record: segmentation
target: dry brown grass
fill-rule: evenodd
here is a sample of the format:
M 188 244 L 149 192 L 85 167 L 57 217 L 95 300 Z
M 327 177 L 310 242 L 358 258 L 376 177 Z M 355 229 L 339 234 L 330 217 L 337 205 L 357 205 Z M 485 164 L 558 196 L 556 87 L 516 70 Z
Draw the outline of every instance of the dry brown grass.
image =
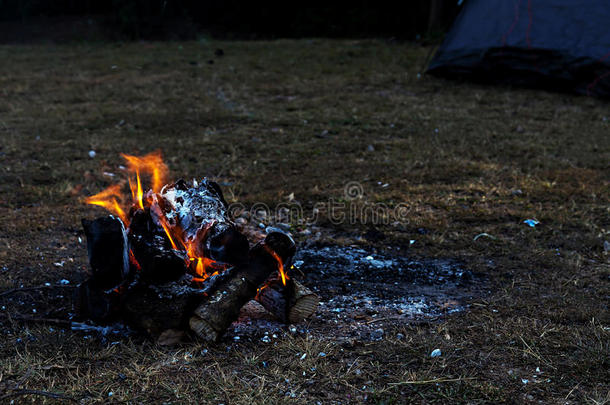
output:
M 111 183 L 102 171 L 116 172 L 120 152 L 142 153 L 161 148 L 175 177 L 212 176 L 232 183 L 227 194 L 243 202 L 275 202 L 292 193 L 307 207 L 331 197 L 340 198 L 346 181 L 362 182 L 367 200 L 411 205 L 410 223 L 403 227 L 379 227 L 389 244 L 407 243 L 416 236 L 415 254 L 455 256 L 487 279 L 488 295 L 471 300 L 471 310 L 436 323 L 386 325 L 387 337 L 383 342 L 356 341 L 339 344 L 321 334 L 281 335 L 273 345 L 244 340 L 206 348 L 196 343 L 177 348 L 159 348 L 140 338 L 119 339 L 117 344 L 42 325 L 28 325 L 3 318 L 1 329 L 0 400 L 57 401 L 22 389 L 52 392 L 84 402 L 183 403 L 432 403 L 607 403 L 610 382 L 608 296 L 609 266 L 603 243 L 609 237 L 610 110 L 606 101 L 564 94 L 456 83 L 416 76 L 429 50 L 412 45 L 371 41 L 305 41 L 150 43 L 54 46 L 0 46 L 0 173 L 0 288 L 5 289 L 67 278 L 75 282 L 85 277 L 86 261 L 79 218 L 94 216 L 94 210 L 78 203 L 78 197 Z M 44 307 L 34 294 L 20 298 L 0 297 L 8 313 L 30 311 L 49 316 L 68 299 Z M 337 230 L 356 236 L 370 226 L 344 226 Z M 529 229 L 521 221 L 535 216 L 542 224 Z M 434 347 L 443 350 L 440 359 L 428 357 Z M 220 59 L 212 56 L 218 46 L 226 52 Z M 97 151 L 95 160 L 86 156 L 90 148 Z M 496 237 L 472 239 L 484 232 Z M 391 185 L 380 189 L 378 180 Z

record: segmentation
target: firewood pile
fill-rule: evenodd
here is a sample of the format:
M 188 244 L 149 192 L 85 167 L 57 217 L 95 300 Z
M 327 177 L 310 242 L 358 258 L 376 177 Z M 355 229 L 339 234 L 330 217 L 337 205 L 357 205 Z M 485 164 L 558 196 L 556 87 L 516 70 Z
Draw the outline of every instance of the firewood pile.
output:
M 256 243 L 251 243 L 230 218 L 228 205 L 218 184 L 206 179 L 189 183 L 183 180 L 163 185 L 167 170 L 158 152 L 142 157 L 123 155 L 127 162 L 127 170 L 136 176 L 129 183 L 132 201 L 126 203 L 119 183 L 89 198 L 85 202 L 107 208 L 114 214 L 82 222 L 87 239 L 88 256 L 91 270 L 90 277 L 79 285 L 73 298 L 77 317 L 103 324 L 121 320 L 163 342 L 179 340 L 186 334 L 191 333 L 206 341 L 217 341 L 237 318 L 243 306 L 254 299 L 281 322 L 298 323 L 312 315 L 318 304 L 318 297 L 288 274 L 297 248 L 290 235 L 274 229 Z M 144 192 L 141 176 L 150 175 L 152 188 Z

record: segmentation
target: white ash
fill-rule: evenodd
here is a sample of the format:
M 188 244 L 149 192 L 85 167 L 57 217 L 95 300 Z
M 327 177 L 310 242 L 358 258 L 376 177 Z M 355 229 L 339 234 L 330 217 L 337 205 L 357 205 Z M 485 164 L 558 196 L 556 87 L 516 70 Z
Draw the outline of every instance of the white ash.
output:
M 203 179 L 200 183 L 194 182 L 194 186 L 186 189 L 187 190 L 178 189 L 175 184 L 167 185 L 162 189 L 160 194 L 166 201 L 170 203 L 173 209 L 165 213 L 165 216 L 172 226 L 179 225 L 187 239 L 191 241 L 195 240 L 198 232 L 202 229 L 214 223 L 224 223 L 228 222 L 228 216 L 226 208 L 218 196 L 212 191 L 207 179 Z

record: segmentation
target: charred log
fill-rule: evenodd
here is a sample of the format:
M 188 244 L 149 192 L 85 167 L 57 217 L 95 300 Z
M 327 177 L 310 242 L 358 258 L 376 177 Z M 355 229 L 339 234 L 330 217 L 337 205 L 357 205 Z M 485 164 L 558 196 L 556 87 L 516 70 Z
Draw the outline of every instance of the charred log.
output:
M 110 297 L 101 289 L 96 287 L 92 287 L 92 280 L 90 279 L 79 284 L 74 292 L 73 299 L 73 306 L 76 314 L 79 319 L 90 319 L 97 322 L 109 320 L 107 319 L 111 317 L 113 310 L 112 297 Z
M 287 280 L 285 286 L 280 278 L 275 276 L 266 282 L 265 287 L 260 289 L 255 299 L 269 312 L 274 315 L 277 319 L 285 323 L 298 323 L 311 316 L 315 311 L 319 303 L 319 297 L 306 287 L 297 281 L 291 279 Z
M 145 283 L 161 284 L 177 280 L 186 273 L 188 265 L 188 257 L 182 252 L 173 249 L 170 241 L 165 233 L 160 230 L 153 220 L 150 209 L 147 208 L 143 210 L 138 210 L 134 212 L 130 226 L 129 241 L 132 252 L 139 268 L 140 276 Z
M 234 227 L 236 226 L 223 224 L 225 225 L 216 225 L 207 242 L 206 250 L 211 259 L 234 265 L 245 265 L 248 258 L 249 244 L 247 238 Z
M 96 287 L 102 289 L 108 289 L 117 286 L 127 275 L 129 271 L 129 263 L 127 234 L 124 226 L 121 220 L 112 216 L 106 216 L 91 221 L 84 219 L 81 221 L 87 238 L 88 257 L 92 272 L 91 283 Z
M 124 317 L 130 325 L 147 332 L 151 337 L 158 338 L 166 329 L 187 329 L 189 316 L 206 296 L 205 292 L 201 289 L 190 287 L 176 281 L 162 285 L 140 285 L 128 293 L 124 305 Z
M 141 235 L 131 234 L 129 239 L 133 253 L 141 269 L 141 277 L 143 282 L 151 284 L 161 284 L 177 280 L 187 272 L 188 257 L 183 253 L 166 246 L 164 236 L 156 235 L 149 237 Z
M 231 323 L 236 320 L 243 305 L 255 296 L 258 288 L 268 277 L 273 271 L 277 271 L 277 261 L 268 249 L 275 252 L 285 262 L 290 260 L 295 251 L 294 241 L 285 234 L 277 233 L 271 233 L 266 238 L 264 242 L 254 246 L 250 252 L 248 265 L 237 270 L 236 274 L 225 283 L 219 286 L 218 290 L 196 308 L 189 322 L 191 329 L 201 338 L 207 341 L 215 341 L 219 340 Z

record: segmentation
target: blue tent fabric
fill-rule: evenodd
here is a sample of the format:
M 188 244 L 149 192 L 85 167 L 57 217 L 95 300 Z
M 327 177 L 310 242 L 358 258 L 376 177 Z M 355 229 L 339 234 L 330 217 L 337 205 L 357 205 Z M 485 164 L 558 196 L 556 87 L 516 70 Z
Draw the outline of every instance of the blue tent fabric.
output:
M 451 78 L 470 78 L 478 81 L 507 83 L 563 90 L 573 90 L 581 93 L 610 98 L 610 0 L 466 0 L 460 13 L 428 68 L 428 73 Z

